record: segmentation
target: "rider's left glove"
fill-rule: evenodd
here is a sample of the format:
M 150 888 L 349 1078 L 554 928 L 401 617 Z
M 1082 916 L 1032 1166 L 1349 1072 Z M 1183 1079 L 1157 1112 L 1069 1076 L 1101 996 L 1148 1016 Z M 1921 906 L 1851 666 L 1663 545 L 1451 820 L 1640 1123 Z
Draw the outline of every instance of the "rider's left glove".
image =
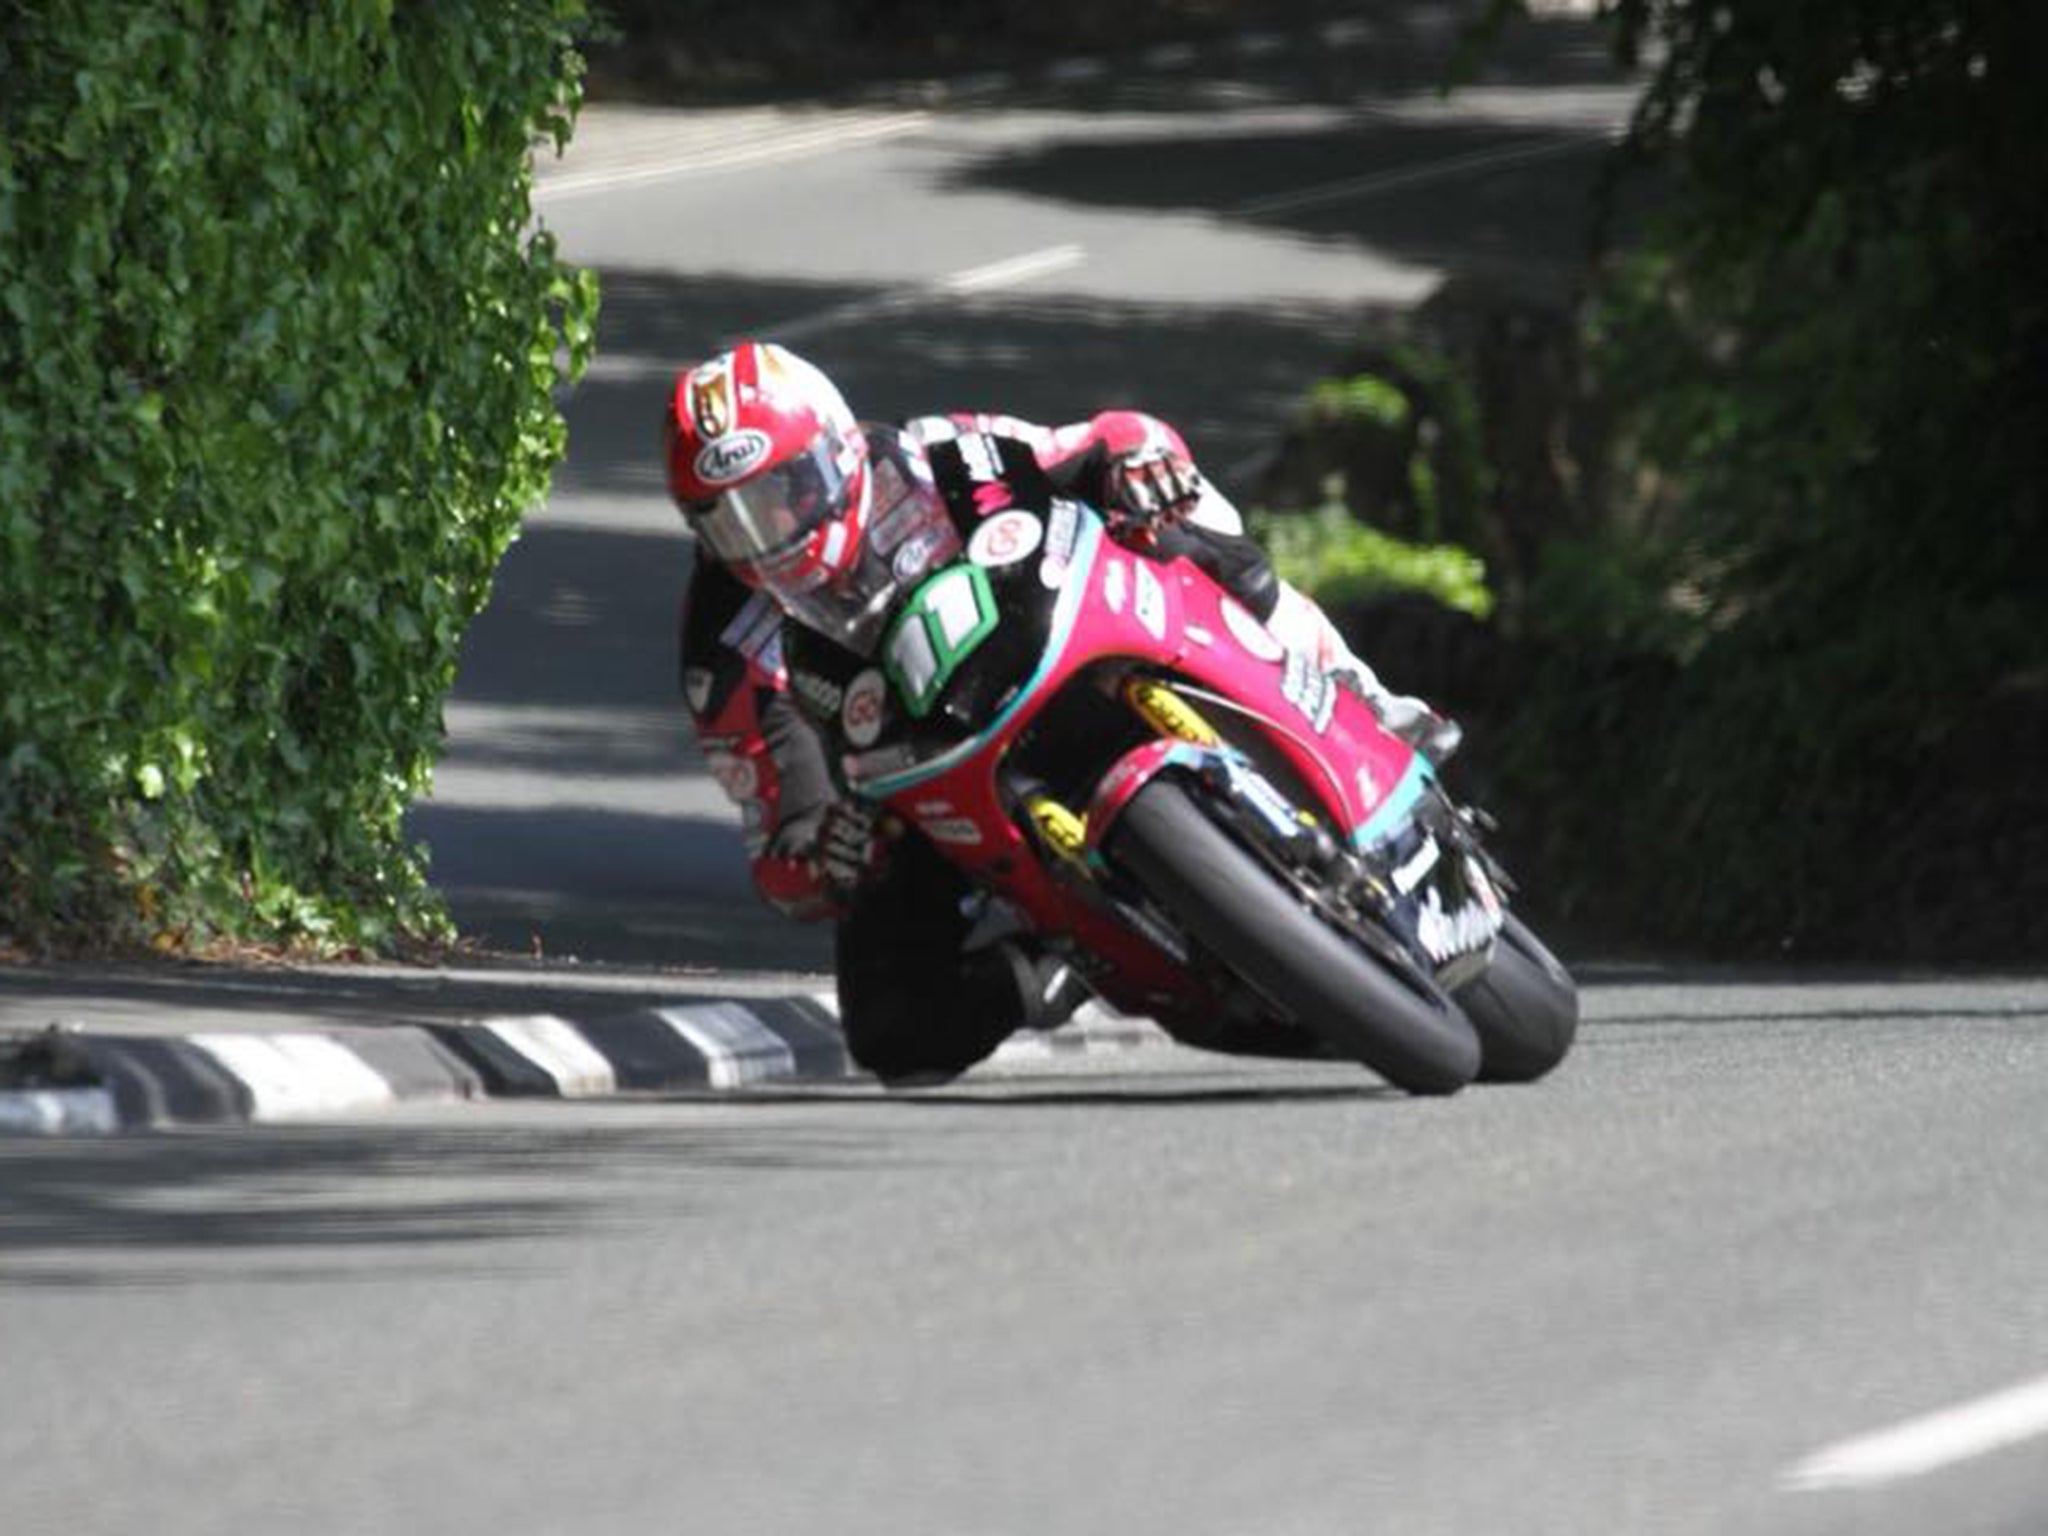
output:
M 1108 497 L 1116 521 L 1125 529 L 1154 534 L 1184 520 L 1194 512 L 1203 495 L 1204 483 L 1199 471 L 1185 455 L 1163 448 L 1146 448 L 1124 456 L 1112 463 L 1109 476 Z

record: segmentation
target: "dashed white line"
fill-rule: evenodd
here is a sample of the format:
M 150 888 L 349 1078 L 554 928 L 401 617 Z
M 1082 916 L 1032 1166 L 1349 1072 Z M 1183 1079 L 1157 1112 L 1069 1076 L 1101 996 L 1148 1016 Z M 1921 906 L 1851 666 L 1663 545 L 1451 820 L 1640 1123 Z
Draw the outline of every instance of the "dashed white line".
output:
M 952 274 L 941 280 L 939 286 L 950 293 L 966 293 L 1019 284 L 1078 264 L 1086 254 L 1081 246 L 1074 244 L 1061 244 Z
M 1280 51 L 1285 45 L 1286 39 L 1279 34 L 1268 32 L 1252 32 L 1240 34 L 1233 38 L 1231 45 L 1239 55 L 1249 58 L 1264 57 Z
M 1179 69 L 1191 66 L 1197 57 L 1197 49 L 1192 43 L 1182 43 L 1159 44 L 1141 54 L 1140 59 L 1144 67 L 1155 69 Z
M 930 121 L 931 113 L 915 110 L 863 121 L 841 120 L 769 134 L 729 147 L 700 144 L 679 152 L 652 152 L 624 164 L 581 172 L 571 171 L 542 176 L 537 180 L 533 196 L 540 203 L 654 181 L 783 160 L 886 140 L 921 129 Z
M 1020 284 L 1078 264 L 1086 257 L 1084 247 L 1065 243 L 950 274 L 921 284 L 907 285 L 775 323 L 758 326 L 739 334 L 789 343 L 852 322 L 862 321 L 917 306 L 936 296 L 961 296 Z
M 1820 1449 L 1794 1466 L 1784 1475 L 1783 1486 L 1792 1491 L 1828 1491 L 1874 1487 L 1917 1476 L 2048 1434 L 2048 1375 L 1999 1392 Z
M 1578 138 L 1499 147 L 1413 166 L 1401 167 L 1241 202 L 1228 211 L 1234 215 L 1254 217 L 1340 203 L 1478 172 L 1604 147 L 1608 140 L 1597 138 Z

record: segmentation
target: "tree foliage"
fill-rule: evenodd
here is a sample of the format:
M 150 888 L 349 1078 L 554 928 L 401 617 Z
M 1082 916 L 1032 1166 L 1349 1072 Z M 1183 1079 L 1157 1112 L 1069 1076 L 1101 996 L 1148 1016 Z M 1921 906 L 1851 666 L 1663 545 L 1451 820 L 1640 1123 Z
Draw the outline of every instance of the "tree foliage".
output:
M 2039 90 L 2040 8 L 1991 0 L 1611 1 L 1604 8 L 1624 53 L 1652 66 L 1630 153 L 1661 171 L 1664 199 L 1648 240 L 1616 269 L 1590 338 L 1637 477 L 1660 504 L 1622 565 L 1561 551 L 1556 590 L 1632 569 L 1661 586 L 1611 598 L 1637 617 L 1599 659 L 1583 633 L 1552 634 L 1566 658 L 1523 725 L 1528 770 L 1557 806 L 1549 857 L 1577 864 L 1584 893 L 1604 887 L 1648 937 L 1796 950 L 2008 954 L 2039 946 L 2048 862 L 2034 765 L 1999 762 L 2048 718 L 2048 510 L 2048 161 L 2048 94 Z
M 530 145 L 566 139 L 578 93 L 573 37 L 581 0 L 326 0 L 303 6 L 272 0 L 50 0 L 0 12 L 0 618 L 0 929 L 28 939 L 197 941 L 216 934 L 371 943 L 438 920 L 398 818 L 429 774 L 459 639 L 525 509 L 542 497 L 565 436 L 551 393 L 588 355 L 596 292 L 529 223 Z

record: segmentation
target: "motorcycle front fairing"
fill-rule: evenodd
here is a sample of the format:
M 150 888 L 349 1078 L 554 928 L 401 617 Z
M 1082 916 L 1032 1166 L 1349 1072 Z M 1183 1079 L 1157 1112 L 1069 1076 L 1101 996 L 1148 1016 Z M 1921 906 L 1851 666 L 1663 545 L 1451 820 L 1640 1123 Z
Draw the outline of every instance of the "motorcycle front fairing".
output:
M 1123 806 L 1158 771 L 1197 771 L 1201 754 L 1161 738 L 1116 695 L 1119 680 L 1136 674 L 1167 679 L 1228 729 L 1248 782 L 1283 781 L 1274 797 L 1311 807 L 1355 851 L 1384 857 L 1406 832 L 1432 786 L 1428 762 L 1381 728 L 1367 704 L 1282 646 L 1208 577 L 1186 561 L 1160 563 L 1110 541 L 1099 515 L 1077 502 L 1057 501 L 1044 514 L 1006 508 L 976 528 L 966 559 L 930 575 L 892 617 L 872 666 L 845 687 L 841 769 L 851 791 L 890 805 L 982 886 L 1010 900 L 1040 931 L 1068 933 L 1132 984 L 1112 1001 L 1141 1008 L 1187 989 L 1185 973 L 1161 962 L 1159 935 L 1099 891 L 1081 890 L 1076 868 L 1029 828 L 1018 786 L 1065 769 L 1076 803 L 1087 807 L 1084 859 L 1092 857 Z M 1443 876 L 1392 900 L 1411 917 L 1394 928 L 1421 955 L 1447 931 L 1425 905 Z

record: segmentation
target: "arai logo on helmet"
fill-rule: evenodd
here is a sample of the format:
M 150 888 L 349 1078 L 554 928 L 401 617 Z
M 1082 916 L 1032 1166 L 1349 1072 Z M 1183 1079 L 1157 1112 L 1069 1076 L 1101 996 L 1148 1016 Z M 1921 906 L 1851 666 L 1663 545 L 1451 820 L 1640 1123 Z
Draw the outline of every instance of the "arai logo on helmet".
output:
M 761 465 L 771 451 L 772 442 L 767 434 L 756 429 L 744 429 L 712 440 L 704 445 L 695 457 L 693 468 L 698 478 L 708 484 L 725 485 L 739 481 Z

